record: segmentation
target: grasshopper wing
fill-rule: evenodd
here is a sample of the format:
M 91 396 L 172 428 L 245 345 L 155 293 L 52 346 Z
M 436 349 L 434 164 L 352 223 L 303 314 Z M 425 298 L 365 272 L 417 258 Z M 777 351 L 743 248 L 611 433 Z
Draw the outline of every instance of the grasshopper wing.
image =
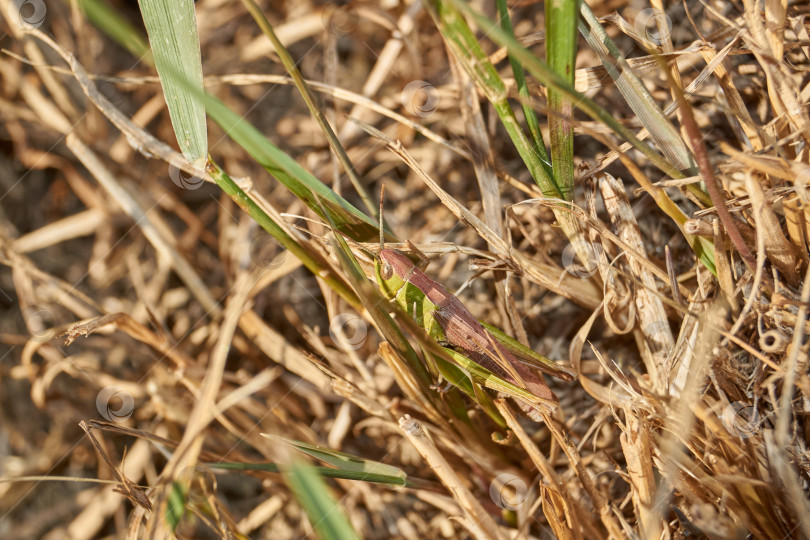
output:
M 574 380 L 577 376 L 576 371 L 569 367 L 559 364 L 548 358 L 534 351 L 511 337 L 502 330 L 495 326 L 482 321 L 478 321 L 487 330 L 511 353 L 521 361 L 550 375 L 568 381 Z

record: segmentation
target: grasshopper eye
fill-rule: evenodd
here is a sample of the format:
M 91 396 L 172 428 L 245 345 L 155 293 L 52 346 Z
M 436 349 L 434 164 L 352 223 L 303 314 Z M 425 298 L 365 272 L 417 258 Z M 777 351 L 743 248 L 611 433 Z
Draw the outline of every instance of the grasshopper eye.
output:
M 392 278 L 393 274 L 393 269 L 392 267 L 389 263 L 385 262 L 382 265 L 381 271 L 381 275 L 383 279 L 387 281 L 388 280 Z

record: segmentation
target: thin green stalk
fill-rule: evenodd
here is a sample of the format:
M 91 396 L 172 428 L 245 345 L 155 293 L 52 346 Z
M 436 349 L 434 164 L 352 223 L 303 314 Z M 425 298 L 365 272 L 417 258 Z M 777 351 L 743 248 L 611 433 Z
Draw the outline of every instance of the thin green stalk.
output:
M 642 82 L 635 74 L 629 65 L 624 55 L 609 36 L 598 19 L 586 4 L 582 4 L 580 12 L 583 18 L 580 22 L 580 30 L 592 49 L 600 58 L 603 65 L 626 101 L 662 152 L 676 167 L 690 175 L 697 174 L 697 169 L 695 159 L 678 131 L 669 121 L 666 114 L 660 108 Z M 690 184 L 686 187 L 706 208 L 713 205 L 709 196 L 696 184 Z M 664 73 L 669 72 L 669 68 L 665 62 L 659 58 L 659 62 Z M 650 51 L 654 55 L 658 54 L 654 51 Z
M 320 476 L 327 478 L 336 478 L 369 482 L 395 486 L 399 486 L 414 487 L 416 483 L 406 478 L 395 476 L 386 475 L 328 467 L 318 466 L 313 467 Z M 283 472 L 284 468 L 276 463 L 249 463 L 227 462 L 211 462 L 205 463 L 208 467 L 223 470 L 250 471 L 259 471 L 275 473 L 279 473 Z
M 482 89 L 494 108 L 517 150 L 538 186 L 547 197 L 561 198 L 563 193 L 551 175 L 550 175 L 532 143 L 521 128 L 507 99 L 508 92 L 504 83 L 499 74 L 486 55 L 475 36 L 457 9 L 442 1 L 431 2 L 435 10 L 432 13 L 443 36 L 464 68 L 476 82 L 477 86 Z
M 546 4 L 546 54 L 548 67 L 570 85 L 574 85 L 577 32 L 578 0 L 548 0 Z M 574 138 L 573 105 L 567 94 L 550 85 L 548 89 L 548 103 L 551 113 L 548 118 L 550 133 L 551 153 L 554 177 L 561 188 L 564 200 L 569 201 L 573 199 L 574 179 Z
M 528 50 L 486 17 L 475 11 L 465 2 L 461 0 L 444 0 L 474 19 L 484 32 L 498 44 L 507 48 L 526 68 L 538 81 L 550 88 L 554 88 L 568 96 L 577 107 L 595 120 L 607 126 L 618 135 L 641 151 L 651 162 L 655 166 L 672 178 L 678 179 L 685 178 L 684 174 L 651 146 L 639 138 L 629 129 L 616 120 L 611 113 L 575 89 L 574 86 L 555 73 L 543 62 L 537 58 Z
M 305 463 L 295 460 L 290 467 L 282 470 L 282 474 L 297 500 L 307 515 L 318 537 L 324 540 L 357 540 L 361 538 L 352 527 L 350 522 L 326 483 L 315 468 Z
M 536 113 L 531 104 L 531 95 L 525 77 L 525 73 L 521 64 L 510 52 L 508 56 L 522 106 L 523 113 L 535 148 L 549 176 L 553 176 L 550 157 L 547 152 L 542 133 Z M 505 0 L 497 0 L 500 24 L 504 31 L 515 37 L 507 5 Z
M 154 61 L 148 41 L 139 30 L 125 19 L 104 0 L 79 0 L 78 4 L 89 21 L 136 57 L 141 59 L 148 64 L 153 65 Z
M 302 262 L 312 273 L 320 278 L 333 290 L 356 309 L 361 309 L 362 305 L 352 289 L 332 272 L 325 263 L 317 258 L 291 237 L 276 223 L 214 162 L 209 158 L 207 170 L 220 188 L 226 193 L 268 233 Z
M 368 193 L 363 186 L 346 152 L 335 133 L 317 104 L 315 98 L 292 57 L 278 38 L 269 22 L 260 9 L 253 0 L 242 0 L 248 10 L 262 31 L 270 40 L 283 65 L 293 80 L 295 85 L 313 116 L 318 123 L 354 187 L 370 213 L 376 219 L 376 207 L 373 203 Z

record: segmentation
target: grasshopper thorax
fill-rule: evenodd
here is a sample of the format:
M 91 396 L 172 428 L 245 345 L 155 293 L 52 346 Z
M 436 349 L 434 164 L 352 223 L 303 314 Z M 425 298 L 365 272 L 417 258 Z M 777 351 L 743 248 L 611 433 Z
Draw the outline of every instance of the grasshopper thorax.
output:
M 409 259 L 401 252 L 391 249 L 384 249 L 380 251 L 375 264 L 375 276 L 379 286 L 384 293 L 389 298 L 394 298 L 400 290 L 407 282 L 414 267 L 413 262 Z

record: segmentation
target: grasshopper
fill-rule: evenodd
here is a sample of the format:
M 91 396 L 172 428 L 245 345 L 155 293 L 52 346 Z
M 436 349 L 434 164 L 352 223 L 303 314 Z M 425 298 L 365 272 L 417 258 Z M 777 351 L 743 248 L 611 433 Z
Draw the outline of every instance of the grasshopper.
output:
M 402 252 L 384 247 L 384 240 L 381 234 L 379 253 L 375 259 L 375 278 L 382 292 L 415 318 L 418 324 L 435 340 L 448 342 L 465 356 L 507 382 L 525 389 L 537 398 L 537 403 L 530 403 L 523 398 L 512 395 L 522 409 L 535 421 L 541 421 L 541 412 L 554 412 L 559 400 L 543 381 L 542 376 L 529 366 L 517 359 L 516 354 L 535 367 L 566 380 L 572 380 L 575 376 L 574 372 L 532 351 L 496 328 L 479 322 L 456 296 L 452 294 L 443 286 L 429 277 Z

